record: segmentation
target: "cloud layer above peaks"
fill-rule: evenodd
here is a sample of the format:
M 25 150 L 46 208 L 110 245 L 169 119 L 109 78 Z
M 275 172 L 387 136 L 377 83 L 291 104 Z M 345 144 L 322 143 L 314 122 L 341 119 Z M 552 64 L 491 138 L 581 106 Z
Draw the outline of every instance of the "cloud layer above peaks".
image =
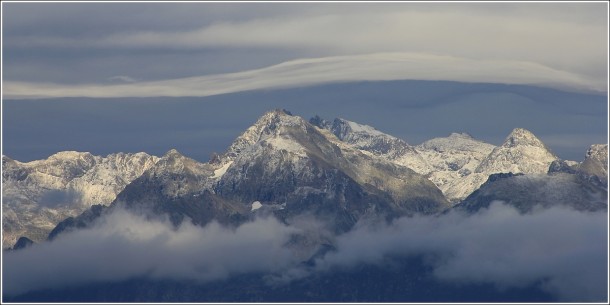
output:
M 30 89 L 35 96 L 90 96 L 207 95 L 245 90 L 337 81 L 392 79 L 423 79 L 530 84 L 607 92 L 607 5 L 603 3 L 243 3 L 211 3 L 81 4 L 77 3 L 33 4 L 5 4 L 6 16 L 3 27 L 5 54 L 4 62 L 5 94 L 24 96 Z M 132 80 L 140 80 L 141 89 L 134 89 Z M 118 85 L 113 80 L 127 80 L 128 84 Z M 188 77 L 210 76 L 196 81 Z
M 4 82 L 5 95 L 10 98 L 45 97 L 105 97 L 206 96 L 252 90 L 295 87 L 328 83 L 356 81 L 416 80 L 447 80 L 463 82 L 472 82 L 537 85 L 545 87 L 601 93 L 605 90 L 605 84 L 598 80 L 591 80 L 579 75 L 557 70 L 531 62 L 491 60 L 486 61 L 435 55 L 403 53 L 384 53 L 376 54 L 294 60 L 262 69 L 233 73 L 148 82 L 133 82 L 129 84 L 111 85 L 76 85 L 38 84 L 19 82 Z

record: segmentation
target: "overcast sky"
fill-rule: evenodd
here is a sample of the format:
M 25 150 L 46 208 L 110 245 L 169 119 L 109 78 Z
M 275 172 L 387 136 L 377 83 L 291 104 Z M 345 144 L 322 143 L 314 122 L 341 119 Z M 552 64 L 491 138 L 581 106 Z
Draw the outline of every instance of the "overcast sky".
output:
M 547 84 L 607 92 L 607 4 L 599 3 L 262 3 L 5 3 L 3 13 L 4 95 L 81 96 L 100 96 L 201 95 L 306 83 L 357 79 L 428 79 Z M 273 66 L 288 61 L 280 72 L 291 74 L 278 85 L 276 70 L 252 71 L 248 74 L 228 74 Z M 155 82 L 203 75 L 209 78 L 175 82 Z M 120 83 L 124 86 L 110 87 L 106 85 Z M 293 61 L 305 58 L 309 61 Z
M 498 146 L 514 127 L 527 128 L 540 137 L 559 157 L 581 161 L 590 144 L 607 142 L 608 24 L 608 3 L 483 3 L 2 3 L 2 34 L 3 154 L 22 161 L 44 158 L 60 150 L 88 151 L 97 154 L 144 151 L 158 156 L 172 148 L 205 162 L 211 152 L 224 152 L 230 142 L 266 111 L 280 106 L 306 118 L 318 114 L 327 119 L 341 117 L 370 125 L 414 144 L 453 132 L 465 132 Z M 525 218 L 500 207 L 491 211 L 491 222 L 482 224 L 478 217 L 456 223 L 456 218 L 422 219 L 432 244 L 448 247 L 439 251 L 475 254 L 455 257 L 446 266 L 434 266 L 434 275 L 443 280 L 486 281 L 485 275 L 507 284 L 550 278 L 550 291 L 565 299 L 581 292 L 578 283 L 603 283 L 599 263 L 606 263 L 604 236 L 607 215 L 569 214 L 554 210 Z M 268 220 L 232 233 L 219 227 L 185 227 L 176 233 L 155 222 L 142 233 L 145 238 L 125 248 L 131 237 L 113 234 L 113 223 L 70 235 L 61 241 L 32 248 L 24 259 L 8 253 L 6 260 L 13 260 L 2 272 L 19 276 L 8 287 L 16 291 L 47 284 L 65 272 L 57 285 L 85 280 L 124 279 L 155 267 L 161 276 L 173 276 L 157 264 L 170 254 L 179 259 L 169 264 L 188 275 L 192 261 L 204 267 L 216 265 L 207 258 L 223 258 L 219 275 L 232 272 L 233 266 L 255 271 L 291 265 L 279 249 L 290 228 Z M 329 266 L 348 259 L 348 254 L 367 255 L 361 236 L 368 236 L 371 247 L 405 245 L 400 254 L 413 252 L 412 245 L 422 246 L 423 251 L 438 251 L 408 234 L 387 237 L 392 228 L 379 232 L 358 231 L 341 242 L 339 254 L 323 258 Z M 258 231 L 264 231 L 262 246 L 239 248 L 239 253 L 250 253 L 252 259 L 222 255 L 204 255 L 190 250 L 220 243 L 220 249 L 234 250 Z M 86 265 L 87 258 L 96 258 L 108 245 L 125 250 L 131 265 L 120 264 L 101 270 Z M 507 244 L 519 246 L 508 249 L 500 248 L 490 232 L 505 232 L 504 227 L 516 230 Z M 500 270 L 480 269 L 478 263 L 490 257 L 504 259 Z M 444 82 L 405 82 L 400 80 L 452 81 L 489 84 L 468 85 Z M 525 278 L 513 277 L 513 270 L 530 270 Z M 530 253 L 533 260 L 520 261 L 519 250 Z M 222 238 L 202 239 L 213 228 Z M 464 233 L 472 229 L 480 234 L 471 239 Z M 65 249 L 85 250 L 64 257 Z M 533 244 L 523 244 L 526 233 L 532 236 Z M 148 242 L 160 236 L 169 243 Z M 568 257 L 552 255 L 566 249 Z M 51 269 L 38 269 L 49 260 Z M 594 296 L 606 294 L 605 284 L 601 289 Z M 119 222 L 131 226 L 136 220 Z M 584 266 L 573 264 L 575 256 Z M 267 254 L 281 254 L 277 260 Z M 530 268 L 544 261 L 540 269 Z
M 530 128 L 561 157 L 579 161 L 590 144 L 607 142 L 608 11 L 606 2 L 492 3 L 13 3 L 3 2 L 2 30 L 3 38 L 3 99 L 59 98 L 45 107 L 34 104 L 6 107 L 3 119 L 4 153 L 22 161 L 45 157 L 61 149 L 83 150 L 98 154 L 140 150 L 159 155 L 175 146 L 203 162 L 212 151 L 223 151 L 234 138 L 271 107 L 285 108 L 305 117 L 318 113 L 326 118 L 342 117 L 368 124 L 413 143 L 463 130 L 497 146 L 514 127 Z M 442 87 L 400 84 L 381 85 L 364 92 L 362 87 L 318 87 L 352 81 L 432 80 L 505 84 L 532 85 L 561 91 L 532 94 L 509 87 L 478 87 Z M 139 104 L 107 109 L 90 99 L 79 106 L 58 103 L 69 97 L 113 98 L 114 103 L 140 97 L 157 103 L 144 115 Z M 178 107 L 159 106 L 159 100 L 176 101 L 185 96 L 207 105 Z M 134 120 L 148 128 L 132 138 Z M 319 86 L 311 91 L 298 91 L 305 86 Z M 193 112 L 200 113 L 191 121 L 184 120 Z M 246 92 L 276 92 L 269 95 L 255 93 L 242 95 Z M 229 112 L 247 108 L 243 114 Z

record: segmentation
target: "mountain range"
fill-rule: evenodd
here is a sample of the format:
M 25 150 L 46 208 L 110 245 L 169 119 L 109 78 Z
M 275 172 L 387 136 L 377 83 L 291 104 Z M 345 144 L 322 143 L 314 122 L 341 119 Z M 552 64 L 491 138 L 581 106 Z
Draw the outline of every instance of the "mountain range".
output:
M 88 225 L 101 215 L 117 208 L 144 211 L 152 217 L 166 214 L 175 225 L 189 218 L 195 225 L 204 225 L 215 219 L 223 224 L 236 226 L 260 214 L 272 214 L 289 225 L 305 214 L 324 220 L 332 234 L 348 233 L 359 221 L 381 217 L 389 220 L 417 214 L 434 215 L 454 208 L 475 211 L 499 200 L 512 204 L 525 213 L 536 206 L 569 205 L 581 210 L 607 210 L 607 144 L 595 144 L 587 151 L 582 162 L 560 160 L 529 130 L 515 128 L 498 147 L 463 133 L 452 133 L 448 137 L 431 139 L 416 146 L 369 126 L 339 118 L 328 121 L 316 115 L 308 121 L 285 110 L 278 109 L 266 113 L 234 141 L 225 152 L 203 163 L 171 150 L 161 157 L 152 156 L 145 153 L 119 153 L 102 157 L 82 152 L 60 152 L 46 159 L 23 163 L 3 155 L 3 248 L 12 247 L 21 236 L 35 242 L 54 238 L 63 231 Z M 316 236 L 307 253 L 314 254 L 325 241 Z
M 83 152 L 66 151 L 57 153 L 46 159 L 24 163 L 2 156 L 2 175 L 3 243 L 4 247 L 15 243 L 20 236 L 25 236 L 35 241 L 45 240 L 50 232 L 62 219 L 80 214 L 94 204 L 109 205 L 126 186 L 156 163 L 159 158 L 143 153 L 128 154 L 122 153 L 112 154 L 105 157 L 96 156 Z

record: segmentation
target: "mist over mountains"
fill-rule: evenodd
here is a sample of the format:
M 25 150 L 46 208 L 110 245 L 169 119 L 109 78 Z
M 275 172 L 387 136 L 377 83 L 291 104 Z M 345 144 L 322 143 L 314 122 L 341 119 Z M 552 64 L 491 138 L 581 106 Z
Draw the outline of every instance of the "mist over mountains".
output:
M 606 299 L 607 213 L 584 213 L 557 207 L 522 216 L 514 208 L 497 203 L 488 210 L 471 216 L 455 213 L 439 217 L 400 218 L 391 225 L 363 226 L 335 239 L 333 249 L 306 263 L 299 263 L 290 241 L 301 234 L 316 229 L 315 225 L 285 225 L 271 218 L 259 218 L 234 229 L 224 228 L 216 223 L 201 227 L 185 222 L 177 228 L 168 221 L 150 221 L 130 213 L 115 211 L 90 228 L 67 233 L 52 242 L 5 254 L 4 278 L 12 280 L 4 282 L 5 299 L 19 301 L 199 301 L 203 300 L 234 301 L 242 300 L 315 301 L 329 300 L 442 301 L 462 300 L 497 301 L 505 300 L 526 301 L 598 301 Z M 375 284 L 369 280 L 370 276 L 375 278 Z
M 37 242 L 31 245 L 24 239 L 16 250 L 4 251 L 3 297 L 17 301 L 208 301 L 418 301 L 460 300 L 469 301 L 600 301 L 607 296 L 607 144 L 594 145 L 577 161 L 561 160 L 530 131 L 516 127 L 498 147 L 459 132 L 414 145 L 367 125 L 339 118 L 329 120 L 316 116 L 309 121 L 280 108 L 264 114 L 231 143 L 225 151 L 204 164 L 173 149 L 160 157 L 143 154 L 115 154 L 104 157 L 75 152 L 61 152 L 45 160 L 23 163 L 3 156 L 3 229 L 5 245 L 23 235 Z M 325 283 L 331 282 L 341 294 L 333 294 Z M 58 220 L 47 215 L 67 215 Z M 476 292 L 486 286 L 487 293 Z

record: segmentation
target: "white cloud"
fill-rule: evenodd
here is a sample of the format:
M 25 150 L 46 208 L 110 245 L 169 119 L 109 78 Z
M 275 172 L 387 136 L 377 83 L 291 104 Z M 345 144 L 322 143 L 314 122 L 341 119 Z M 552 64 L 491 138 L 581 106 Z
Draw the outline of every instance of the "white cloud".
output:
M 403 80 L 413 79 L 424 80 L 448 80 L 453 81 L 516 84 L 526 84 L 572 90 L 600 92 L 606 92 L 606 83 L 601 80 L 592 79 L 585 76 L 557 70 L 532 62 L 497 60 L 481 60 L 447 56 L 416 53 L 378 53 L 373 54 L 302 59 L 287 62 L 261 69 L 232 73 L 158 81 L 140 82 L 133 84 L 103 85 L 65 85 L 46 83 L 32 83 L 7 81 L 3 85 L 4 98 L 53 97 L 138 97 L 161 96 L 206 96 L 250 90 L 303 86 L 336 82 L 360 81 Z
M 274 5 L 262 6 L 234 6 L 235 10 L 225 12 L 227 21 L 216 21 L 201 27 L 181 30 L 132 30 L 121 32 L 113 32 L 89 38 L 64 36 L 46 36 L 34 35 L 11 38 L 10 43 L 15 46 L 38 47 L 151 48 L 176 49 L 223 48 L 266 48 L 308 50 L 316 56 L 333 56 L 389 52 L 400 52 L 438 54 L 486 60 L 498 60 L 535 62 L 552 68 L 595 77 L 606 78 L 608 33 L 607 18 L 601 11 L 607 10 L 607 5 L 601 3 L 575 4 L 550 3 L 546 4 L 424 4 L 405 3 L 393 4 L 310 5 L 299 11 L 295 7 Z M 265 7 L 270 11 L 281 8 L 278 14 L 263 13 Z M 239 18 L 231 18 L 250 9 L 251 13 Z M 213 12 L 214 6 L 208 6 Z
M 119 210 L 102 218 L 93 228 L 64 233 L 51 242 L 42 243 L 19 251 L 3 253 L 3 292 L 10 296 L 31 290 L 68 287 L 89 283 L 112 281 L 118 282 L 132 278 L 147 277 L 158 279 L 188 280 L 200 283 L 224 279 L 237 274 L 260 272 L 273 275 L 265 278 L 273 285 L 309 276 L 314 272 L 331 272 L 337 268 L 349 269 L 364 264 L 384 265 L 389 257 L 425 256 L 432 269 L 432 274 L 437 280 L 458 283 L 493 283 L 500 289 L 534 287 L 536 283 L 562 301 L 603 301 L 607 295 L 608 253 L 607 212 L 580 212 L 564 207 L 555 207 L 522 215 L 513 207 L 494 203 L 473 216 L 455 212 L 439 216 L 420 216 L 397 219 L 391 225 L 380 222 L 361 223 L 349 232 L 338 236 L 330 236 L 319 218 L 299 217 L 286 226 L 273 218 L 260 218 L 232 229 L 212 223 L 202 228 L 185 222 L 176 229 L 167 221 L 153 221 Z M 306 244 L 320 241 L 334 244 L 336 249 L 316 259 L 314 267 L 304 267 L 300 262 L 308 259 L 312 249 Z M 308 239 L 304 248 L 289 242 L 296 232 Z
M 541 280 L 543 289 L 547 290 L 563 301 L 603 301 L 607 295 L 607 246 L 607 213 L 583 213 L 560 207 L 555 207 L 530 214 L 521 215 L 512 207 L 496 202 L 490 208 L 472 216 L 454 213 L 438 217 L 425 217 L 403 218 L 391 225 L 374 228 L 363 226 L 337 238 L 337 250 L 318 260 L 317 268 L 323 271 L 335 266 L 347 268 L 364 263 L 381 263 L 387 255 L 404 255 L 439 254 L 436 259 L 431 261 L 436 279 L 458 283 L 494 283 L 498 288 L 517 287 L 527 287 Z
M 291 252 L 283 246 L 297 229 L 283 225 L 273 218 L 260 218 L 255 221 L 247 223 L 233 230 L 213 222 L 204 227 L 195 226 L 186 220 L 179 228 L 174 229 L 169 221 L 151 221 L 121 210 L 117 210 L 99 221 L 95 226 L 58 236 L 53 242 L 42 243 L 21 251 L 3 253 L 3 294 L 12 295 L 32 290 L 53 288 L 105 281 L 118 281 L 145 275 L 155 278 L 190 280 L 201 282 L 222 279 L 237 273 L 278 270 L 293 262 Z

